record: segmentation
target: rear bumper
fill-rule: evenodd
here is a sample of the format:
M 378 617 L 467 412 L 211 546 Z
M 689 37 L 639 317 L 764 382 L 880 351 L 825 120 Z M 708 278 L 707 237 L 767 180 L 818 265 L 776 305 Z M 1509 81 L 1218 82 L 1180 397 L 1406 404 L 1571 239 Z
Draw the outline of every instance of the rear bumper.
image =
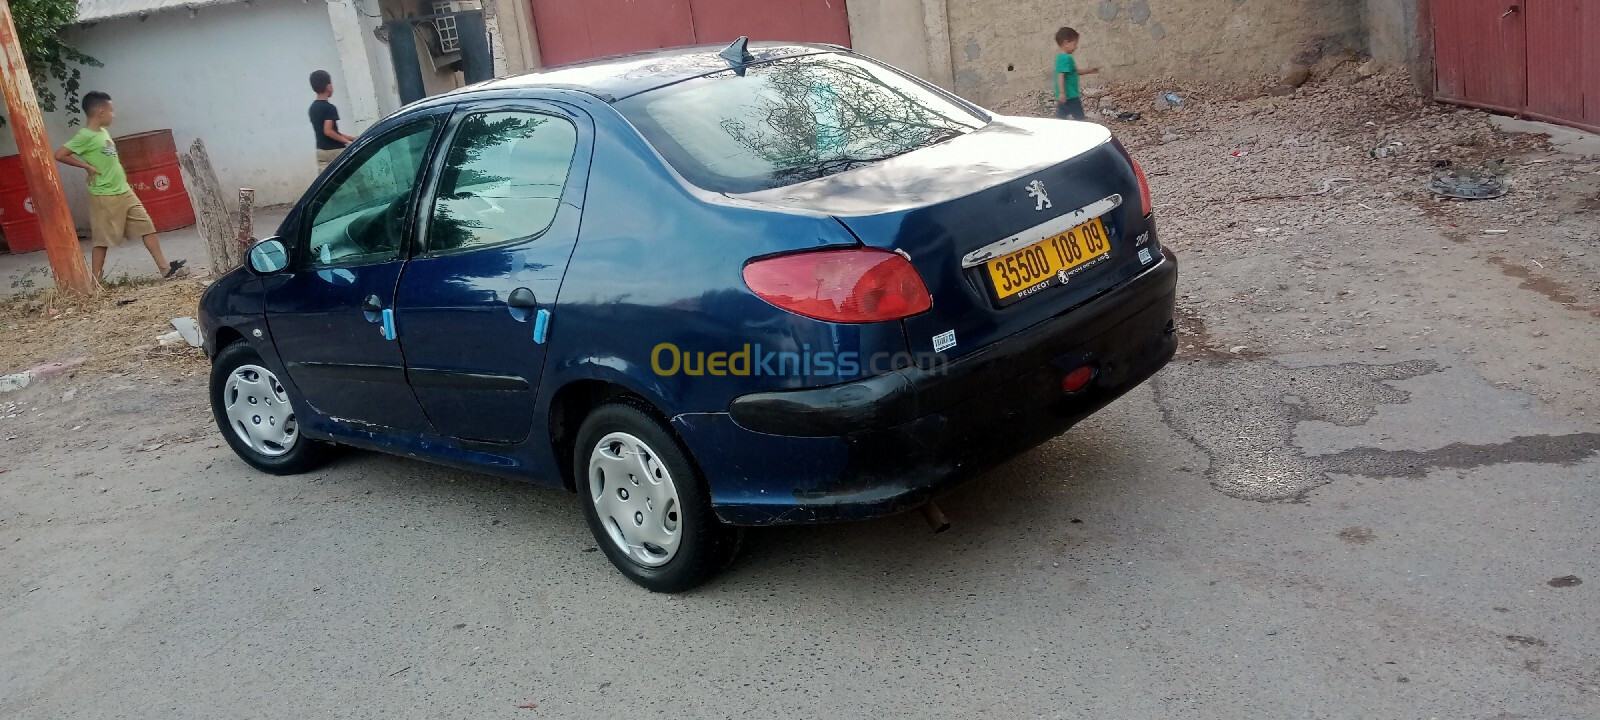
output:
M 721 519 L 737 526 L 829 522 L 878 517 L 917 507 L 945 489 L 1056 436 L 1146 380 L 1171 360 L 1177 345 L 1174 316 L 1177 260 L 1167 252 L 1163 261 L 1089 303 L 948 365 L 940 372 L 913 367 L 858 382 L 824 388 L 752 394 L 735 399 L 729 413 L 680 417 L 680 431 L 701 461 L 711 486 L 713 508 Z M 1095 369 L 1094 380 L 1078 393 L 1064 394 L 1060 383 L 1067 372 L 1086 365 Z

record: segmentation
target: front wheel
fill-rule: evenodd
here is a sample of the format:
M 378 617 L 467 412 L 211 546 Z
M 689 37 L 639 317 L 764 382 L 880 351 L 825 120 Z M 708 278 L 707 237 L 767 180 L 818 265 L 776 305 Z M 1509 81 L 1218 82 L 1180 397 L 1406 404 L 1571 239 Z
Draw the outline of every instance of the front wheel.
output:
M 589 415 L 579 430 L 573 467 L 585 515 L 595 539 L 614 566 L 634 582 L 654 592 L 681 592 L 702 584 L 732 560 L 743 532 L 719 522 L 711 510 L 706 483 L 682 446 L 653 416 L 630 402 L 606 404 Z
M 314 468 L 326 458 L 329 446 L 302 436 L 294 406 L 285 387 L 273 372 L 265 367 L 258 353 L 246 342 L 236 342 L 222 350 L 213 362 L 210 380 L 211 403 L 214 415 L 224 439 L 239 457 L 255 468 L 276 475 L 297 474 Z

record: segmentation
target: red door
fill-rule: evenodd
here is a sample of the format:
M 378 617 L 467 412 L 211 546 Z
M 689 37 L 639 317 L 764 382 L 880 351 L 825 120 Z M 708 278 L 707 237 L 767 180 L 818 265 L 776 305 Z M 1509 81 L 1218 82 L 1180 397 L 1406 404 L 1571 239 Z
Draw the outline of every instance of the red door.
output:
M 674 46 L 729 42 L 742 35 L 758 40 L 820 42 L 849 46 L 850 38 L 845 0 L 530 0 L 542 64 L 549 67 L 609 55 Z
M 548 66 L 567 64 L 591 58 L 643 50 L 693 44 L 695 40 L 689 0 L 532 0 L 531 6 L 542 64 Z
M 1580 120 L 1584 119 L 1584 107 L 1582 49 L 1586 43 L 1579 21 L 1582 5 L 1592 3 L 1581 0 L 1524 0 L 1526 17 L 1528 94 L 1526 108 L 1528 113 L 1547 117 Z
M 850 38 L 844 0 L 692 0 L 696 41 L 700 43 L 726 43 L 744 35 L 754 40 L 820 42 L 848 46 Z
M 1521 4 L 1539 0 L 1451 0 L 1433 4 L 1438 74 L 1438 95 L 1443 99 L 1513 112 L 1521 111 L 1526 97 L 1526 39 Z
M 1580 84 L 1585 100 L 1584 124 L 1593 130 L 1600 131 L 1600 39 L 1600 4 L 1584 1 L 1578 25 L 1583 28 L 1581 35 L 1586 41 L 1578 44 L 1584 74 Z
M 1580 126 L 1600 127 L 1600 44 L 1592 40 L 1600 30 L 1600 3 L 1595 0 L 1435 0 L 1432 5 L 1436 62 L 1436 95 L 1438 99 Z

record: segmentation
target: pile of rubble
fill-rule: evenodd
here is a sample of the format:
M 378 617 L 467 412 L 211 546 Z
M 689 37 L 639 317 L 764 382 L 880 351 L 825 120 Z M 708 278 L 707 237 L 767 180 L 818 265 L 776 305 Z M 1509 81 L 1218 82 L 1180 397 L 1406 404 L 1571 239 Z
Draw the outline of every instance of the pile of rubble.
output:
M 1209 85 L 1165 80 L 1084 90 L 1092 119 L 1107 126 L 1135 154 L 1151 178 L 1163 240 L 1177 249 L 1199 252 L 1216 243 L 1287 242 L 1323 235 L 1325 230 L 1370 228 L 1374 242 L 1394 241 L 1413 228 L 1432 228 L 1458 240 L 1508 235 L 1514 246 L 1529 230 L 1562 240 L 1558 250 L 1506 249 L 1506 262 L 1555 278 L 1580 297 L 1572 305 L 1600 302 L 1600 159 L 1555 152 L 1547 136 L 1502 130 L 1491 113 L 1436 103 L 1417 91 L 1409 77 L 1351 55 L 1334 55 L 1309 66 L 1287 67 L 1281 77 L 1243 85 Z M 999 104 L 996 111 L 1050 116 L 1050 97 L 1041 95 Z
M 1336 224 L 1387 224 L 1428 214 L 1444 181 L 1477 181 L 1489 188 L 1499 187 L 1504 197 L 1479 209 L 1510 222 L 1557 222 L 1559 213 L 1542 206 L 1538 188 L 1547 172 L 1572 172 L 1569 162 L 1528 157 L 1548 149 L 1545 137 L 1497 130 L 1486 113 L 1437 104 L 1419 95 L 1406 76 L 1347 58 L 1333 58 L 1300 77 L 1302 68 L 1289 68 L 1280 84 L 1263 90 L 1162 81 L 1089 90 L 1087 105 L 1098 108 L 1099 117 L 1139 158 L 1151 176 L 1168 240 L 1198 241 L 1230 234 L 1291 234 Z

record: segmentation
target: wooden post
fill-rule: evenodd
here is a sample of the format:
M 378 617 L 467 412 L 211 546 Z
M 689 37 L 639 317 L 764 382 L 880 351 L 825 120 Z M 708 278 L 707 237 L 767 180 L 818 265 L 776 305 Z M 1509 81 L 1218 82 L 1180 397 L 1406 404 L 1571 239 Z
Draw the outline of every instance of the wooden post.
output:
M 243 256 L 238 239 L 238 232 L 234 226 L 213 167 L 203 141 L 197 138 L 187 153 L 180 153 L 179 161 L 195 212 L 197 224 L 206 242 L 212 276 L 220 276 L 240 266 Z
M 35 211 L 40 221 L 43 242 L 58 289 L 85 294 L 93 291 L 94 286 L 86 268 L 74 225 L 63 191 L 52 148 L 42 118 L 8 2 L 0 0 L 0 85 Z
M 253 213 L 255 190 L 250 188 L 240 188 L 239 193 L 239 205 L 237 245 L 241 258 L 245 256 L 253 243 Z

